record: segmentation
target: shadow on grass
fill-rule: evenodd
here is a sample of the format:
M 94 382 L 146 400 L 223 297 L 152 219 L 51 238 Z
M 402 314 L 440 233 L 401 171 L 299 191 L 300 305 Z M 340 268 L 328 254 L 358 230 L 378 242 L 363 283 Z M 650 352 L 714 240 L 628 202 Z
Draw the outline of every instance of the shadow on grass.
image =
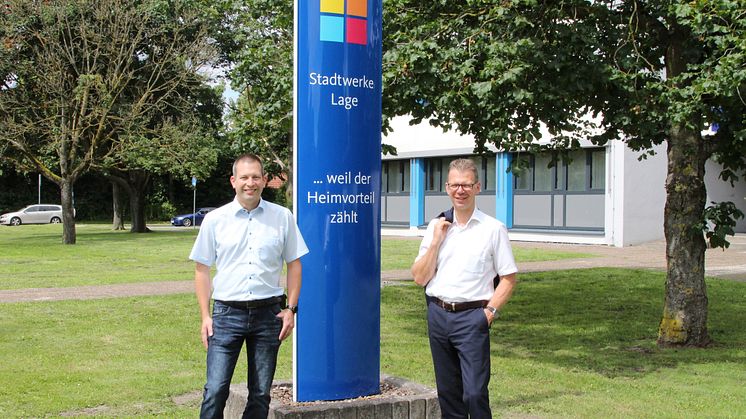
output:
M 746 363 L 742 349 L 746 344 L 746 331 L 741 327 L 746 321 L 746 284 L 708 278 L 708 291 L 710 304 L 709 327 L 714 344 L 705 349 L 660 349 L 655 344 L 663 304 L 665 273 L 642 270 L 599 268 L 538 273 L 522 274 L 512 299 L 503 311 L 503 316 L 492 330 L 492 353 L 495 357 L 528 359 L 540 363 L 552 364 L 569 370 L 594 372 L 609 377 L 642 375 L 683 364 L 718 363 Z M 385 290 L 387 298 L 394 293 L 400 294 L 387 302 L 396 301 L 398 316 L 408 316 L 408 321 L 400 321 L 403 334 L 426 334 L 425 305 L 422 290 L 416 287 L 408 287 L 400 290 Z

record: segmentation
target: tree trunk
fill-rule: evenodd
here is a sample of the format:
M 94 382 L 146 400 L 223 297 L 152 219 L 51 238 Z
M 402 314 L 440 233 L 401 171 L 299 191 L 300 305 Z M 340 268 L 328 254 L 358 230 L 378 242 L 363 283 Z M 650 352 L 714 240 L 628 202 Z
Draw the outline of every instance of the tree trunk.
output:
M 145 212 L 146 200 L 146 191 L 150 177 L 147 173 L 134 171 L 129 173 L 128 179 L 129 187 L 130 208 L 131 212 L 132 223 L 130 231 L 133 233 L 145 233 L 151 231 L 147 228 Z
M 70 179 L 66 178 L 62 178 L 60 183 L 61 195 L 62 217 L 63 234 L 62 239 L 62 244 L 76 244 L 76 231 L 74 210 L 73 203 L 73 186 L 74 182 Z
M 124 230 L 123 211 L 123 207 L 121 197 L 121 189 L 116 182 L 112 181 L 112 197 L 113 217 L 112 230 Z
M 146 224 L 145 211 L 145 207 L 146 199 L 144 191 L 138 190 L 133 190 L 129 197 L 130 199 L 130 206 L 132 222 L 130 231 L 134 233 L 142 233 L 149 232 Z
M 701 222 L 706 201 L 706 189 L 704 181 L 706 154 L 701 136 L 698 132 L 676 125 L 670 131 L 668 143 L 668 173 L 666 181 L 667 198 L 664 215 L 664 229 L 666 241 L 667 276 L 663 317 L 659 327 L 658 344 L 662 346 L 706 346 L 710 341 L 707 328 L 708 302 L 704 277 L 706 244 L 702 231 L 694 227 Z

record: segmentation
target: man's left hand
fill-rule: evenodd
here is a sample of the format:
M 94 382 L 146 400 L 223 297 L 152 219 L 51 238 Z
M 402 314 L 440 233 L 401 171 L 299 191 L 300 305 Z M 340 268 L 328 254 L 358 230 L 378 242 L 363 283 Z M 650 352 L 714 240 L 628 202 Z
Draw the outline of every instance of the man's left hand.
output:
M 483 310 L 485 314 L 488 327 L 490 327 L 494 319 L 494 316 L 492 312 L 486 308 Z
M 283 309 L 277 315 L 278 318 L 282 319 L 283 325 L 279 337 L 281 341 L 290 336 L 294 327 L 295 320 L 295 316 L 293 312 L 289 309 Z

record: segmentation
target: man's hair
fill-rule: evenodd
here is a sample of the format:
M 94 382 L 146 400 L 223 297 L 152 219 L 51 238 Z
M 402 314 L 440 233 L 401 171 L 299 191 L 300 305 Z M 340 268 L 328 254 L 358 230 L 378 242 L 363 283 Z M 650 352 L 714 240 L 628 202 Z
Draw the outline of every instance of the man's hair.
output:
M 253 162 L 258 162 L 260 166 L 262 177 L 264 174 L 263 164 L 260 158 L 256 155 L 252 153 L 244 153 L 236 158 L 233 164 L 232 169 L 232 174 L 235 178 L 236 174 L 236 168 L 238 163 L 242 161 Z
M 470 159 L 460 158 L 452 161 L 449 165 L 449 171 L 454 170 L 461 172 L 471 171 L 474 176 L 474 182 L 479 182 L 478 170 L 476 164 Z

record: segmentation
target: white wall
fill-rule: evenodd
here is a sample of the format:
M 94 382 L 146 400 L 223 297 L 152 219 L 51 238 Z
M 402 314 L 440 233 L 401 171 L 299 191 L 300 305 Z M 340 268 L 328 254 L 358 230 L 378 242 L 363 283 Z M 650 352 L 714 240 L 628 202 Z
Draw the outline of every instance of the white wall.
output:
M 392 119 L 390 124 L 392 131 L 381 139 L 383 143 L 396 147 L 398 156 L 383 156 L 384 160 L 400 158 L 423 157 L 430 157 L 472 153 L 475 143 L 474 135 L 463 135 L 455 129 L 445 131 L 441 128 L 431 126 L 426 119 L 416 125 L 409 125 L 411 117 L 407 116 L 397 116 Z M 539 131 L 543 134 L 540 143 L 549 144 L 551 136 L 544 125 Z M 592 143 L 586 140 L 580 141 L 581 147 L 591 147 Z M 493 145 L 487 144 L 487 148 L 493 151 L 498 151 Z
M 444 132 L 441 128 L 431 126 L 426 120 L 417 125 L 409 125 L 410 116 L 399 116 L 391 120 L 392 132 L 382 138 L 383 143 L 396 147 L 398 156 L 383 156 L 384 160 L 400 158 L 421 157 L 431 157 L 443 155 L 462 154 L 468 154 L 473 151 L 475 144 L 473 136 L 469 135 L 463 135 L 454 130 Z
M 642 160 L 638 160 L 640 154 L 624 146 L 624 168 L 623 189 L 617 189 L 617 193 L 623 190 L 622 217 L 622 242 L 616 246 L 628 246 L 664 238 L 663 223 L 664 210 L 666 197 L 665 190 L 665 182 L 667 171 L 667 160 L 665 143 L 654 148 L 657 154 Z
M 711 160 L 706 163 L 705 172 L 705 182 L 707 190 L 707 197 L 706 206 L 711 205 L 711 202 L 732 201 L 746 215 L 746 180 L 742 175 L 733 188 L 729 182 L 725 182 L 718 177 L 722 169 L 721 165 Z M 742 218 L 737 223 L 735 231 L 741 233 L 746 232 L 746 218 Z

